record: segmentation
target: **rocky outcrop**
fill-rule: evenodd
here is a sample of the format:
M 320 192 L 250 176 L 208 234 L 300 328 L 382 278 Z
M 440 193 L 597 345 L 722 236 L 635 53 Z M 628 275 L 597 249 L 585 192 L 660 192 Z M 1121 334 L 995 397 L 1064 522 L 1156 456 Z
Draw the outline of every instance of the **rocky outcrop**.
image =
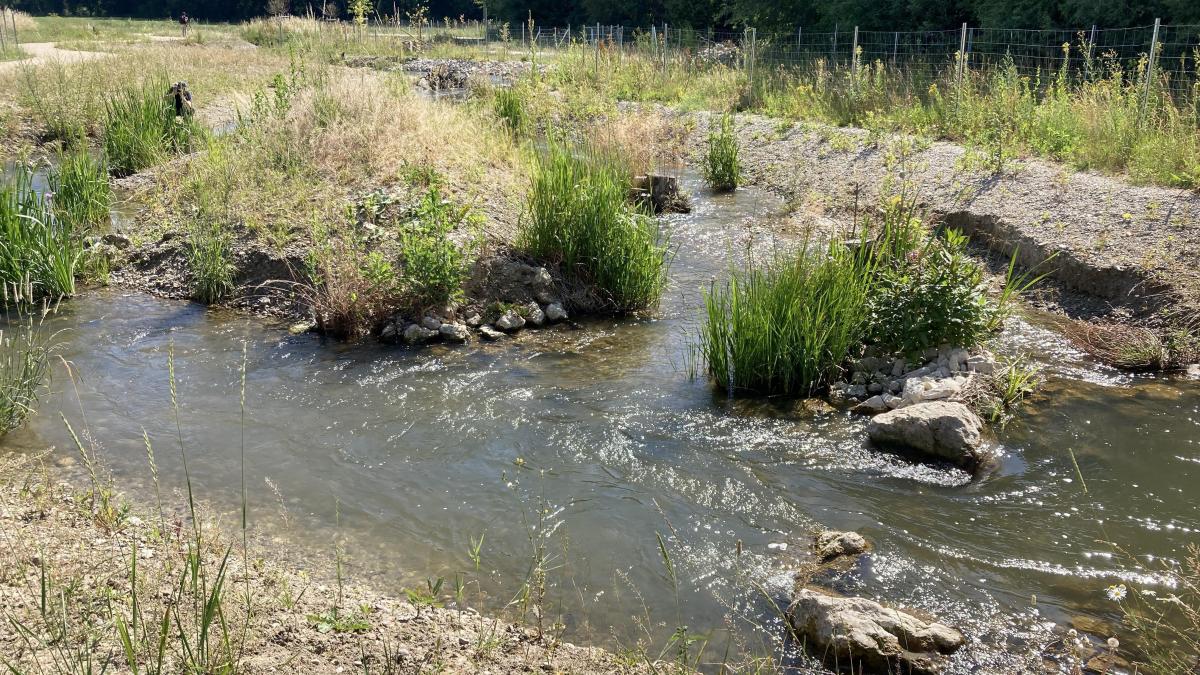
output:
M 526 323 L 526 319 L 514 310 L 509 310 L 499 317 L 495 323 L 495 327 L 501 331 L 510 332 L 514 332 L 524 327 Z
M 962 403 L 941 401 L 919 403 L 875 416 L 868 425 L 868 434 L 872 442 L 887 447 L 895 447 L 915 451 L 934 458 L 948 461 L 964 469 L 973 470 L 978 466 L 983 457 L 980 449 L 982 444 L 981 431 L 982 423 L 978 416 Z
M 813 653 L 820 655 L 829 663 L 835 663 L 857 673 L 881 673 L 906 672 L 930 674 L 940 672 L 948 655 L 962 647 L 966 640 L 959 631 L 940 623 L 925 621 L 907 612 L 885 607 L 876 602 L 862 598 L 833 596 L 803 587 L 797 593 L 788 610 L 788 616 L 796 633 L 805 640 Z
M 841 557 L 856 556 L 866 552 L 868 545 L 866 539 L 856 532 L 827 530 L 817 534 L 814 540 L 814 552 L 822 562 L 829 562 Z
M 833 383 L 829 397 L 837 403 L 852 407 L 854 413 L 872 415 L 927 401 L 940 400 L 958 400 L 970 389 L 973 377 L 991 375 L 996 368 L 992 355 L 982 352 L 972 355 L 965 349 L 950 347 L 928 350 L 917 363 L 911 363 L 908 359 L 877 356 L 867 356 L 851 364 L 849 379 Z

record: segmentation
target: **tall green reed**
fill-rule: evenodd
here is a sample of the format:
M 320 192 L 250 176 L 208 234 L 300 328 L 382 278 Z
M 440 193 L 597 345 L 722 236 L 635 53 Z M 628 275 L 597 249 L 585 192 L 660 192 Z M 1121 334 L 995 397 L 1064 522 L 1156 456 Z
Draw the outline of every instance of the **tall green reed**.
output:
M 23 312 L 18 305 L 17 315 L 8 319 L 0 330 L 0 437 L 21 426 L 32 413 L 39 396 L 39 392 L 49 373 L 49 362 L 56 349 L 53 337 L 31 313 Z
M 669 260 L 669 250 L 653 219 L 629 204 L 630 175 L 617 159 L 587 148 L 575 149 L 555 139 L 538 159 L 525 213 L 518 232 L 518 248 L 539 259 L 558 265 L 568 281 L 581 286 L 588 299 L 577 301 L 588 309 L 626 313 L 648 308 L 657 303 L 664 287 Z
M 868 311 L 868 300 L 874 263 L 863 247 L 854 251 L 835 241 L 826 251 L 812 251 L 806 247 L 780 255 L 769 263 L 738 272 L 723 286 L 714 286 L 705 296 L 705 321 L 699 336 L 699 350 L 713 379 L 730 393 L 738 391 L 810 395 L 825 386 L 864 338 Z
M 34 169 L 21 163 L 16 167 L 11 178 L 0 183 L 0 284 L 9 288 L 30 289 L 32 297 L 73 295 L 75 291 L 75 276 L 76 268 L 83 255 L 83 242 L 81 234 L 69 223 L 57 218 L 52 200 L 37 192 L 33 187 Z
M 164 161 L 172 155 L 190 151 L 203 134 L 201 127 L 188 116 L 177 117 L 172 99 L 167 94 L 169 87 L 165 79 L 154 79 L 140 86 L 130 86 L 107 100 L 104 128 L 104 149 L 110 165 L 110 171 L 117 176 L 127 176 Z
M 732 115 L 726 113 L 714 124 L 710 123 L 710 127 L 702 171 L 706 183 L 713 189 L 726 191 L 736 189 L 741 181 L 740 147 L 735 131 Z
M 105 161 L 101 158 L 95 158 L 84 148 L 77 148 L 59 155 L 57 163 L 51 167 L 47 175 L 49 187 L 52 194 L 51 205 L 56 218 L 81 232 L 104 224 L 108 220 L 112 194 Z

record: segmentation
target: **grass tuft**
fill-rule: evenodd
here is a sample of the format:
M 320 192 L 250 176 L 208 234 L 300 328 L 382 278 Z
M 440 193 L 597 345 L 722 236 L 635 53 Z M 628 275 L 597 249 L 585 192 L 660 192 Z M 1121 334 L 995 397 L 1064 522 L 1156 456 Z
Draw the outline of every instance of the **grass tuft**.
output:
M 652 218 L 631 206 L 628 201 L 630 177 L 620 161 L 589 149 L 576 150 L 558 141 L 553 141 L 534 167 L 532 184 L 525 215 L 519 228 L 517 246 L 531 256 L 558 265 L 567 280 L 582 286 L 588 298 L 575 303 L 587 305 L 584 309 L 629 313 L 657 305 L 664 286 L 668 264 L 668 249 Z
M 51 200 L 33 190 L 33 168 L 23 164 L 16 167 L 11 179 L 0 182 L 0 285 L 26 293 L 28 299 L 49 296 L 74 295 L 76 267 L 83 256 L 82 236 L 67 222 L 56 218 Z
M 721 117 L 719 123 L 711 126 L 707 141 L 707 147 L 702 168 L 703 176 L 710 187 L 716 190 L 729 191 L 737 188 L 741 180 L 741 166 L 739 158 L 739 144 L 736 135 L 732 116 L 727 113 Z

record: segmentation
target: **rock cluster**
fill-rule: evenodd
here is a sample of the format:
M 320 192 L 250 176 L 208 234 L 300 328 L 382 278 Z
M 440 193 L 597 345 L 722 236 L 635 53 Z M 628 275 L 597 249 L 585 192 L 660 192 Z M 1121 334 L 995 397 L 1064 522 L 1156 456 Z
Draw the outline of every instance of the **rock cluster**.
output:
M 923 620 L 909 613 L 862 598 L 833 596 L 807 588 L 800 588 L 787 612 L 796 633 L 804 638 L 812 652 L 854 672 L 877 673 L 905 672 L 918 673 L 938 673 L 943 667 L 947 657 L 964 645 L 965 639 L 959 631 L 938 622 Z
M 494 341 L 528 328 L 535 328 L 568 320 L 568 314 L 556 291 L 553 276 L 543 267 L 535 267 L 516 260 L 502 259 L 489 264 L 485 272 L 488 284 L 476 288 L 483 297 L 502 298 L 483 308 L 478 302 L 459 307 L 447 307 L 435 312 L 427 313 L 416 320 L 404 314 L 396 314 L 380 333 L 381 340 L 415 345 L 436 341 L 459 343 L 467 342 L 475 332 L 485 341 Z
M 951 400 L 963 392 L 974 375 L 989 375 L 997 368 L 994 359 L 986 353 L 971 355 L 962 348 L 944 348 L 926 352 L 927 362 L 919 367 L 903 358 L 865 357 L 854 363 L 849 381 L 837 381 L 831 388 L 831 399 L 841 404 L 857 404 L 854 411 L 867 414 L 874 414 L 927 401 L 940 400 Z
M 986 456 L 982 451 L 982 422 L 967 406 L 959 402 L 970 386 L 974 376 L 992 374 L 996 367 L 994 359 L 986 353 L 972 355 L 965 349 L 949 347 L 926 352 L 927 363 L 915 367 L 903 358 L 864 357 L 853 365 L 851 379 L 832 386 L 831 399 L 842 404 L 853 404 L 852 412 L 872 416 L 867 432 L 876 445 L 915 451 L 935 459 L 948 461 L 966 470 L 975 470 Z

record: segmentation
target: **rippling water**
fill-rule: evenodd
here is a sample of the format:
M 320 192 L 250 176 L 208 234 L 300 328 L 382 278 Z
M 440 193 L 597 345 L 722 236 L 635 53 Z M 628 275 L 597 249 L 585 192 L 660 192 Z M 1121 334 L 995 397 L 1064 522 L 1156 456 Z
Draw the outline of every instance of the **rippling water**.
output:
M 1124 378 L 1095 365 L 1047 331 L 1017 323 L 999 340 L 1000 350 L 1029 352 L 1052 376 L 1039 399 L 994 438 L 1000 460 L 979 479 L 873 452 L 864 445 L 863 421 L 843 415 L 808 417 L 791 400 L 730 401 L 689 373 L 702 291 L 748 248 L 782 246 L 767 234 L 781 204 L 762 193 L 747 189 L 731 196 L 701 198 L 693 214 L 666 219 L 677 253 L 663 314 L 653 321 L 598 321 L 526 334 L 506 343 L 420 349 L 338 344 L 309 335 L 292 336 L 247 317 L 132 293 L 99 290 L 68 302 L 53 322 L 79 375 L 83 411 L 119 482 L 144 499 L 150 496 L 141 427 L 152 437 L 165 483 L 182 485 L 166 370 L 168 344 L 174 344 L 189 465 L 199 494 L 230 515 L 237 510 L 241 444 L 238 392 L 242 340 L 248 343 L 246 462 L 253 526 L 303 563 L 310 552 L 330 553 L 335 533 L 345 537 L 352 579 L 390 591 L 461 571 L 481 581 L 486 605 L 501 607 L 518 591 L 536 547 L 544 545 L 551 568 L 547 617 L 564 621 L 568 638 L 614 647 L 648 637 L 656 649 L 680 623 L 711 636 L 718 656 L 730 634 L 764 652 L 780 631 L 764 591 L 782 604 L 813 527 L 856 528 L 874 543 L 874 553 L 834 582 L 840 589 L 931 612 L 969 633 L 972 644 L 955 658 L 954 671 L 1017 672 L 1049 635 L 1047 621 L 1065 624 L 1078 615 L 1118 624 L 1118 609 L 1102 591 L 1117 580 L 1153 582 L 1200 529 L 1200 388 L 1193 382 Z M 62 376 L 30 425 L 4 439 L 7 447 L 28 451 L 69 444 L 56 411 L 78 420 L 81 409 Z M 668 582 L 656 535 L 662 535 L 679 574 L 678 592 Z M 486 538 L 478 574 L 466 551 L 481 533 Z

